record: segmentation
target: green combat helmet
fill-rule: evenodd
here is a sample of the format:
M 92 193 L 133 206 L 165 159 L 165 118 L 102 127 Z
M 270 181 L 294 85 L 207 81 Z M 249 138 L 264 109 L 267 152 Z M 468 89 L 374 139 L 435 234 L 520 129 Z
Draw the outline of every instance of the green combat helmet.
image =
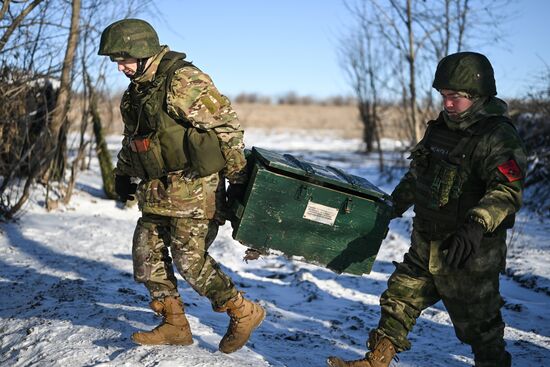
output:
M 138 19 L 123 19 L 108 26 L 102 33 L 98 55 L 106 56 L 110 56 L 112 61 L 118 61 L 131 58 L 142 59 L 150 57 L 158 53 L 161 49 L 158 36 L 153 27 L 145 21 Z
M 446 89 L 457 91 L 463 91 L 473 96 L 493 96 L 497 94 L 494 76 L 494 72 L 490 62 L 484 55 L 473 52 L 459 52 L 445 57 L 438 63 L 432 87 L 438 90 Z

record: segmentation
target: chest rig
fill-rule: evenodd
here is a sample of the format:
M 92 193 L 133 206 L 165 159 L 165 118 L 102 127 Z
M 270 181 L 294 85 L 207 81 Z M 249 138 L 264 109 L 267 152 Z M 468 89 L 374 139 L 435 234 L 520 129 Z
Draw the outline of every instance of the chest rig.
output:
M 121 112 L 125 128 L 125 139 L 131 160 L 132 169 L 135 176 L 145 180 L 157 178 L 164 176 L 169 172 L 188 169 L 190 165 L 188 155 L 184 146 L 184 138 L 190 123 L 182 120 L 177 121 L 167 113 L 166 96 L 173 74 L 177 69 L 187 66 L 195 67 L 190 63 L 184 60 L 185 54 L 169 51 L 160 62 L 154 80 L 143 85 L 131 84 L 122 97 L 121 106 Z
M 424 138 L 412 152 L 412 158 L 418 174 L 416 182 L 415 222 L 420 229 L 434 239 L 455 231 L 465 222 L 468 211 L 477 204 L 486 192 L 486 184 L 482 180 L 476 170 L 476 163 L 473 154 L 482 138 L 493 131 L 498 125 L 504 121 L 508 122 L 506 117 L 496 116 L 479 122 L 465 130 L 450 130 L 441 117 L 430 123 Z

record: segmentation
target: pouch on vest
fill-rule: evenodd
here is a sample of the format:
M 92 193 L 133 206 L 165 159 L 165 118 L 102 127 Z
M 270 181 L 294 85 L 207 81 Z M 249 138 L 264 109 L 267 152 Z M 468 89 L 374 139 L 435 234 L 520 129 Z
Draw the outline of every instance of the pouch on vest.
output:
M 164 161 L 161 155 L 161 149 L 159 140 L 157 134 L 153 134 L 145 137 L 133 137 L 130 141 L 130 153 L 133 167 L 139 167 L 143 169 L 144 177 L 140 174 L 139 178 L 153 179 L 161 177 L 166 174 L 165 170 Z M 139 169 L 139 173 L 143 173 Z
M 439 159 L 440 160 L 436 160 L 434 171 L 434 178 L 431 187 L 432 199 L 433 199 L 431 204 L 432 208 L 439 208 L 444 206 L 448 203 L 450 198 L 458 198 L 459 194 L 458 193 L 459 191 L 457 187 L 459 181 L 458 176 L 458 166 Z
M 166 171 L 171 172 L 181 170 L 189 170 L 188 155 L 184 147 L 186 138 L 186 128 L 176 123 L 165 127 L 158 132 L 160 142 L 162 157 L 164 161 Z
M 189 155 L 191 167 L 196 171 L 197 171 L 200 177 L 204 177 L 220 171 L 225 167 L 226 162 L 222 154 L 218 138 L 214 131 L 210 130 L 202 130 L 195 128 L 188 128 L 186 132 L 186 139 L 187 151 Z

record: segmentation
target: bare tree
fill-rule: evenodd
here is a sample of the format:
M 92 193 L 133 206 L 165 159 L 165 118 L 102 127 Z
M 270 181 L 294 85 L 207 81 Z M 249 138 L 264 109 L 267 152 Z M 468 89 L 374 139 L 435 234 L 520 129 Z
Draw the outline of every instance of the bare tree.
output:
M 11 22 L 6 28 L 0 39 L 0 51 L 2 50 L 16 29 L 20 27 L 25 18 L 33 11 L 35 7 L 39 5 L 44 0 L 34 0 L 29 4 L 22 7 L 14 18 L 13 15 Z M 11 8 L 10 7 L 11 0 L 3 0 L 2 3 L 2 7 L 0 10 L 0 19 L 3 19 L 5 15 L 11 14 L 7 11 Z
M 67 118 L 72 92 L 72 75 L 75 62 L 77 44 L 80 28 L 79 24 L 80 18 L 81 0 L 72 0 L 71 5 L 71 18 L 68 35 L 67 44 L 61 70 L 59 87 L 55 106 L 52 112 L 51 120 L 48 126 L 48 138 L 45 142 L 44 154 L 51 163 L 46 174 L 53 171 L 57 179 L 63 177 L 65 164 L 66 136 L 69 126 L 69 121 Z M 48 159 L 50 155 L 55 155 L 58 159 Z
M 355 50 L 348 48 L 347 57 L 344 61 L 348 68 L 361 63 L 372 64 L 372 57 L 382 57 L 386 62 L 380 63 L 375 72 L 389 77 L 378 83 L 378 95 L 386 100 L 396 102 L 401 100 L 400 106 L 403 111 L 402 121 L 406 121 L 405 129 L 411 144 L 415 144 L 423 134 L 424 126 L 423 122 L 434 112 L 433 93 L 431 88 L 434 66 L 444 55 L 463 50 L 466 46 L 482 40 L 474 35 L 482 34 L 496 40 L 500 37 L 498 24 L 504 23 L 507 0 L 501 0 L 497 2 L 482 0 L 477 1 L 474 8 L 469 0 L 439 0 L 429 1 L 395 0 L 345 0 L 345 4 L 354 16 L 356 21 L 351 31 L 366 43 L 371 42 L 371 47 L 366 50 L 356 46 Z M 356 91 L 357 76 L 350 84 Z M 349 37 L 342 42 L 349 42 Z M 368 97 L 373 102 L 372 95 Z M 374 38 L 376 43 L 372 44 Z
M 129 0 L 122 9 L 119 3 L 106 0 L 2 0 L 0 10 L 0 106 L 0 138 L 7 143 L 0 146 L 0 217 L 9 218 L 20 210 L 29 197 L 36 181 L 46 187 L 46 202 L 49 206 L 60 200 L 69 202 L 79 168 L 83 166 L 86 148 L 92 145 L 86 133 L 91 116 L 87 107 L 83 108 L 81 118 L 69 117 L 69 110 L 76 89 L 80 95 L 92 98 L 93 93 L 86 93 L 86 89 L 98 91 L 98 80 L 104 80 L 106 62 L 96 55 L 97 40 L 102 29 L 113 20 L 148 9 L 152 1 Z M 80 138 L 71 166 L 69 179 L 63 172 L 68 160 L 67 134 L 72 124 L 80 120 Z
M 363 140 L 365 144 L 365 151 L 369 153 L 374 151 L 376 142 L 376 148 L 379 153 L 379 159 L 380 169 L 383 170 L 383 157 L 381 153 L 380 132 L 381 127 L 379 119 L 379 107 L 380 103 L 378 95 L 378 86 L 384 83 L 384 74 L 377 72 L 382 69 L 380 66 L 383 61 L 382 54 L 373 52 L 374 36 L 370 31 L 370 26 L 365 8 L 361 9 L 355 9 L 354 14 L 359 25 L 357 32 L 347 36 L 344 42 L 341 43 L 338 51 L 342 67 L 355 94 L 360 118 L 363 124 Z

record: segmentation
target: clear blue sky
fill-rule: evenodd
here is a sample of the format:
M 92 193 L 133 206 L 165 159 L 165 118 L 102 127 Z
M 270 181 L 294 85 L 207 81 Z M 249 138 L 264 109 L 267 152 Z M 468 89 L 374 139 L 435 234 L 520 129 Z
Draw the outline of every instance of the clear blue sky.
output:
M 336 50 L 339 36 L 351 18 L 341 0 L 212 0 L 208 1 L 168 0 L 156 0 L 156 5 L 162 15 L 140 15 L 158 30 L 161 43 L 170 45 L 171 49 L 188 53 L 188 58 L 210 75 L 223 94 L 234 95 L 240 92 L 255 92 L 265 95 L 276 96 L 293 90 L 301 95 L 324 97 L 338 94 L 347 95 L 351 93 L 339 64 Z M 481 46 L 474 49 L 487 55 L 492 62 L 495 70 L 499 95 L 506 97 L 525 95 L 532 84 L 540 81 L 540 75 L 550 63 L 550 0 L 517 0 L 512 5 L 512 19 L 506 24 L 504 40 L 501 44 Z

